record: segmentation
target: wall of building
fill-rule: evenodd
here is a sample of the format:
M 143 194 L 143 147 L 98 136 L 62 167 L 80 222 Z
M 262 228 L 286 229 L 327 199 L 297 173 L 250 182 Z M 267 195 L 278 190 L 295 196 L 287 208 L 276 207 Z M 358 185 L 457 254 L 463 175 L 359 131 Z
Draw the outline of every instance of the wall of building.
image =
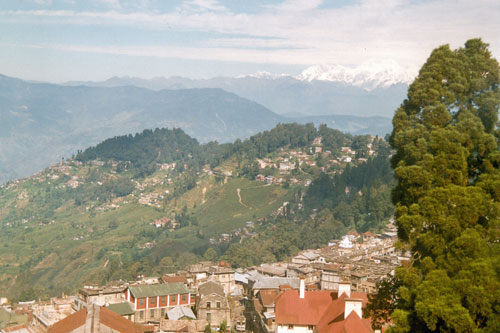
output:
M 293 325 L 288 325 L 278 324 L 277 327 L 277 333 L 311 333 L 315 330 L 313 326 Z

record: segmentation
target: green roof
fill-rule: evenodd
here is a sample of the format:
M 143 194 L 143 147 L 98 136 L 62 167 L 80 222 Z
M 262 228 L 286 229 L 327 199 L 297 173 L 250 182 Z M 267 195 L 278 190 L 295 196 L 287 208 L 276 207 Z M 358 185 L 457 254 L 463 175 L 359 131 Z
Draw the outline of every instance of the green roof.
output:
M 129 287 L 129 289 L 134 298 L 140 298 L 156 296 L 160 296 L 180 294 L 184 294 L 189 293 L 188 288 L 182 283 L 165 283 L 167 284 L 149 285 L 144 285 Z
M 110 304 L 112 305 L 107 306 L 107 309 L 123 316 L 124 315 L 130 315 L 135 313 L 131 306 L 132 305 L 128 302 L 123 302 L 125 303 Z
M 18 315 L 14 313 L 9 312 L 5 309 L 4 308 L 0 308 L 0 329 L 7 328 L 5 327 L 23 324 L 27 324 L 28 322 L 28 317 L 25 315 Z

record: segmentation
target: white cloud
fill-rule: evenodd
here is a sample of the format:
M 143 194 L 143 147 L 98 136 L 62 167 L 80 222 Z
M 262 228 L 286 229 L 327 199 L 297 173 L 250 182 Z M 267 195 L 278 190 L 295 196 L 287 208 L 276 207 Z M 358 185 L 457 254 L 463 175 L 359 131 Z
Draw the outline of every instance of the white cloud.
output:
M 43 6 L 50 5 L 52 4 L 52 0 L 33 0 L 33 1 L 35 4 Z
M 186 0 L 181 7 L 183 9 L 191 11 L 223 11 L 228 9 L 220 4 L 217 0 Z
M 95 2 L 102 4 L 106 6 L 114 9 L 118 9 L 121 8 L 121 5 L 119 0 L 92 0 Z
M 320 7 L 322 0 L 287 0 L 276 6 L 266 6 L 261 12 L 254 14 L 232 12 L 214 0 L 190 0 L 184 2 L 182 8 L 166 13 L 148 13 L 144 12 L 124 13 L 117 10 L 102 12 L 87 12 L 44 10 L 0 12 L 0 21 L 31 21 L 53 23 L 99 25 L 119 25 L 161 30 L 210 32 L 226 34 L 228 38 L 210 38 L 187 47 L 176 45 L 137 48 L 132 45 L 106 48 L 86 46 L 74 46 L 72 51 L 91 52 L 152 56 L 157 52 L 163 57 L 192 57 L 198 59 L 217 59 L 231 61 L 242 61 L 308 65 L 317 63 L 358 64 L 370 59 L 393 59 L 402 65 L 416 67 L 422 64 L 433 48 L 448 42 L 454 47 L 461 46 L 468 38 L 481 37 L 490 44 L 494 55 L 500 56 L 500 19 L 500 5 L 497 1 L 485 0 L 470 1 L 466 0 L 451 0 L 416 2 L 408 0 L 365 0 L 355 4 L 338 8 L 325 9 Z M 241 34 L 251 38 L 240 38 Z M 63 48 L 72 47 L 58 45 Z
M 280 11 L 288 11 L 297 12 L 314 9 L 323 4 L 324 0 L 287 0 L 277 5 L 269 5 L 263 7 L 274 9 Z

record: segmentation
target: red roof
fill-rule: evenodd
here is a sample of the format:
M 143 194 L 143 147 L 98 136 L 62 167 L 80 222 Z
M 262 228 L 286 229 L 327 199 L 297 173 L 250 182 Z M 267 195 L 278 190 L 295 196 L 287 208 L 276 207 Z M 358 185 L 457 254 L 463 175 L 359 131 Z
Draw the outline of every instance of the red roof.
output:
M 325 333 L 373 333 L 371 326 L 371 320 L 366 318 L 362 319 L 358 315 L 355 311 L 352 311 L 346 319 L 344 320 L 332 323 L 325 328 L 321 328 L 321 331 L 318 327 L 318 332 Z
M 99 320 L 101 324 L 119 332 L 144 332 L 131 321 L 114 312 L 103 307 L 101 307 L 100 310 Z
M 134 333 L 139 332 L 145 332 L 142 328 L 134 323 L 118 314 L 103 307 L 98 308 L 98 305 L 93 305 L 93 308 L 85 308 L 76 312 L 60 321 L 49 327 L 48 333 L 68 333 L 85 326 L 87 317 L 90 316 L 93 326 L 99 325 L 99 324 L 107 327 L 113 329 L 113 331 L 126 333 L 130 332 Z M 98 309 L 98 316 L 96 312 Z
M 343 293 L 337 299 L 337 292 L 323 290 L 319 291 L 305 291 L 305 297 L 301 299 L 297 290 L 289 290 L 280 295 L 276 302 L 275 312 L 277 324 L 294 325 L 315 325 L 318 333 L 362 333 L 367 332 L 372 333 L 371 324 L 371 319 L 361 319 L 353 310 L 344 321 L 345 301 L 348 297 Z M 355 292 L 351 292 L 350 299 L 358 299 L 362 301 L 362 307 L 364 308 L 368 301 L 366 293 Z
M 332 292 L 323 290 L 321 291 L 305 291 L 305 297 L 301 299 L 297 290 L 289 290 L 280 295 L 276 301 L 275 311 L 276 315 L 276 324 L 283 324 L 315 325 L 321 317 L 330 303 L 332 302 Z
M 271 307 L 275 305 L 276 299 L 278 298 L 280 291 L 275 289 L 270 289 L 268 290 L 260 290 L 259 292 L 260 296 L 263 306 L 267 307 Z
M 59 321 L 53 325 L 48 328 L 48 333 L 65 333 L 70 332 L 84 325 L 86 320 L 87 314 L 87 309 L 82 309 L 63 319 Z
M 331 327 L 330 327 L 333 323 L 342 322 L 344 321 L 345 303 L 345 299 L 348 298 L 346 294 L 342 293 L 339 298 L 331 302 L 321 318 L 317 321 L 317 328 L 318 332 L 322 333 L 326 332 L 330 332 Z M 351 292 L 350 298 L 355 299 L 361 299 L 363 308 L 365 307 L 368 301 L 366 293 L 355 292 Z M 351 332 L 357 332 L 356 330 Z
M 170 276 L 166 275 L 162 277 L 162 280 L 166 283 L 187 283 L 187 279 L 186 276 Z

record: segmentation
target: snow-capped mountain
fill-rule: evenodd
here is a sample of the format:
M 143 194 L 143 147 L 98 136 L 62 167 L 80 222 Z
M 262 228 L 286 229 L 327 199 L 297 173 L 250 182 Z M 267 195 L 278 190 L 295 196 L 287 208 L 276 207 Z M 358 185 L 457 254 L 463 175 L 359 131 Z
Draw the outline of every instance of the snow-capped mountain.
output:
M 265 71 L 257 71 L 256 73 L 236 76 L 235 78 L 240 79 L 247 78 L 266 79 L 273 79 L 271 80 L 287 77 L 293 78 L 294 77 L 288 74 L 275 74 Z
M 362 116 L 377 116 L 392 117 L 394 112 L 407 95 L 408 83 L 412 81 L 413 75 L 395 62 L 388 61 L 382 62 L 372 61 L 355 68 L 337 65 L 310 66 L 299 75 L 270 73 L 264 71 L 233 77 L 217 77 L 209 79 L 193 79 L 178 77 L 148 79 L 130 78 L 114 78 L 101 82 L 70 82 L 66 85 L 84 85 L 101 87 L 136 86 L 156 90 L 168 89 L 172 90 L 183 89 L 218 88 L 256 102 L 281 115 L 306 116 L 339 115 Z
M 340 82 L 362 88 L 368 90 L 372 90 L 378 87 L 387 87 L 399 83 L 410 84 L 413 80 L 416 73 L 399 65 L 397 62 L 390 60 L 380 61 L 376 60 L 367 62 L 357 67 L 350 67 L 339 65 L 318 65 L 312 66 L 304 70 L 296 79 L 310 82 L 316 80 L 323 81 Z

